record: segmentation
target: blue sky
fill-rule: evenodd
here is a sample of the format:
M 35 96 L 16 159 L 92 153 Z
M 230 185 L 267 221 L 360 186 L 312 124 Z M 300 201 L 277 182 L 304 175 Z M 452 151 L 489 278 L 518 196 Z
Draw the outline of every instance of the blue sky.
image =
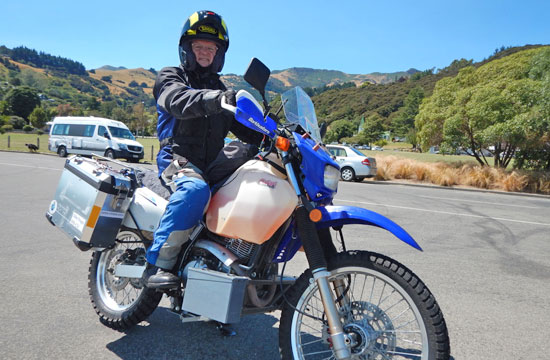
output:
M 439 0 L 393 1 L 367 0 L 337 1 L 289 0 L 267 1 L 260 0 L 206 1 L 151 1 L 99 0 L 82 2 L 77 0 L 19 1 L 10 0 L 0 5 L 0 44 L 11 48 L 22 45 L 54 55 L 62 56 L 81 62 L 88 69 L 109 65 L 131 68 L 160 68 L 179 64 L 177 45 L 181 27 L 189 15 L 195 11 L 204 9 L 216 11 L 224 17 L 229 28 L 230 46 L 222 73 L 242 74 L 252 57 L 259 57 L 272 71 L 295 67 L 337 70 L 353 74 L 402 71 L 411 68 L 422 70 L 445 67 L 455 59 L 464 58 L 480 61 L 492 54 L 496 48 L 529 44 L 550 44 L 550 0 L 497 1 L 472 0 L 454 1 Z

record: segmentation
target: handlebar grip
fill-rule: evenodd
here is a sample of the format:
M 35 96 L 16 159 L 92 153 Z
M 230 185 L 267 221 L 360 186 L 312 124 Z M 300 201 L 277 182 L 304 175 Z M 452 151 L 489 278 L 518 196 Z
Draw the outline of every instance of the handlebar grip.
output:
M 223 95 L 220 103 L 221 107 L 226 110 L 231 112 L 231 113 L 235 114 L 237 109 L 236 108 L 235 106 L 230 105 L 226 102 L 226 98 L 225 95 Z

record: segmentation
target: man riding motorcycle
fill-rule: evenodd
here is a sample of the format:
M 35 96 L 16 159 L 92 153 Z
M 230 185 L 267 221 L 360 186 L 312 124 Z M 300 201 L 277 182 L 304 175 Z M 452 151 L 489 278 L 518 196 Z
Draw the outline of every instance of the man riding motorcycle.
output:
M 159 175 L 164 186 L 172 193 L 164 214 L 154 235 L 154 242 L 147 252 L 148 267 L 144 275 L 148 288 L 167 289 L 176 288 L 181 280 L 172 272 L 182 245 L 186 241 L 191 230 L 201 218 L 210 198 L 210 191 L 204 171 L 214 160 L 224 145 L 224 139 L 230 131 L 245 142 L 259 145 L 262 136 L 235 121 L 233 114 L 224 113 L 220 105 L 223 95 L 229 105 L 235 105 L 235 91 L 227 89 L 220 80 L 218 73 L 222 70 L 229 41 L 227 26 L 221 16 L 211 11 L 202 10 L 192 14 L 184 24 L 179 42 L 180 67 L 165 67 L 158 74 L 153 93 L 157 103 L 158 119 L 157 131 L 160 145 L 157 161 Z

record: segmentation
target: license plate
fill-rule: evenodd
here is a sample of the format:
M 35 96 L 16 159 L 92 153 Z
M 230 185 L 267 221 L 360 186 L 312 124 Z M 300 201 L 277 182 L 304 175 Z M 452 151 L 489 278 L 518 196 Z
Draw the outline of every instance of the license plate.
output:
M 139 156 L 137 155 L 133 155 L 134 158 L 137 158 Z

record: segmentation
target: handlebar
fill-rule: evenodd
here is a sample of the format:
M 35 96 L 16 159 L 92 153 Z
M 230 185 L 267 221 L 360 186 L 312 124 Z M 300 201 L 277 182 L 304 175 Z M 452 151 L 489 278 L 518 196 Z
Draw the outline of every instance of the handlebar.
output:
M 222 98 L 220 104 L 222 108 L 223 109 L 224 109 L 231 112 L 231 113 L 235 114 L 237 110 L 235 106 L 229 105 L 226 101 L 226 96 L 224 95 L 222 95 Z

